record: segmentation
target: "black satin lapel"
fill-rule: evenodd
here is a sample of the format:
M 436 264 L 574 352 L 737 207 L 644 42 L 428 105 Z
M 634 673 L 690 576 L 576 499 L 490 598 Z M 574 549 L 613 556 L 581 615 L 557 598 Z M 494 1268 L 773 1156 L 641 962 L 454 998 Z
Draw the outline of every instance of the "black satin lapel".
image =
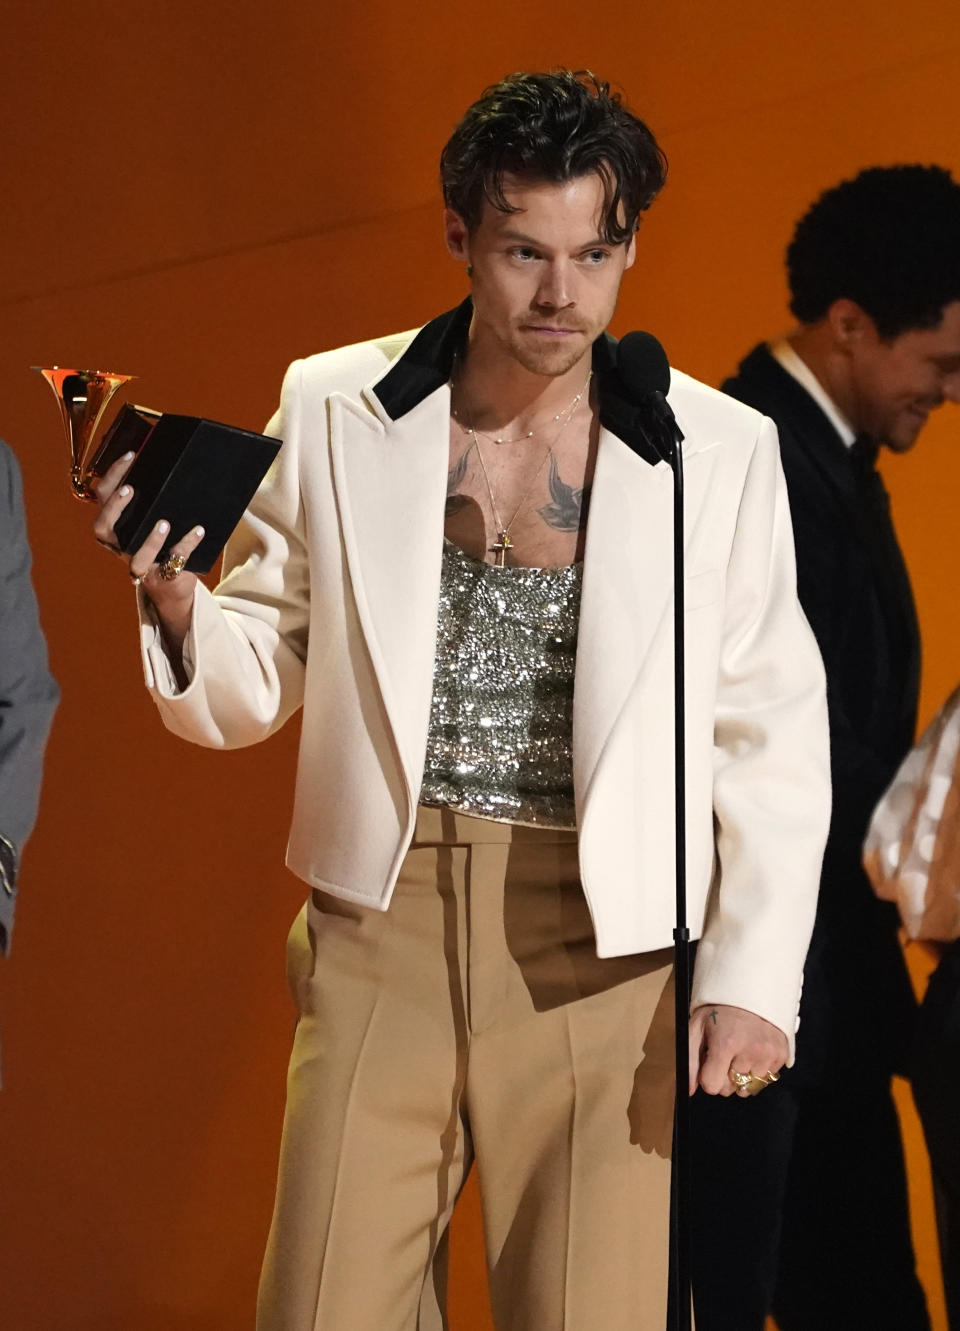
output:
M 467 298 L 461 305 L 426 324 L 402 354 L 373 387 L 377 398 L 391 420 L 398 421 L 450 379 L 457 354 L 465 345 L 473 313 L 472 299 Z M 616 362 L 617 339 L 604 332 L 592 345 L 592 367 L 597 380 L 601 425 L 611 431 L 648 464 L 655 466 L 662 458 L 650 439 L 651 423 L 647 409 L 633 401 L 617 373 Z
M 649 409 L 631 398 L 617 371 L 617 339 L 605 332 L 593 344 L 593 372 L 597 381 L 600 424 L 620 439 L 638 456 L 653 467 L 664 459 L 652 441 L 652 422 Z
M 397 421 L 450 379 L 456 354 L 465 343 L 473 312 L 472 300 L 468 298 L 461 305 L 429 322 L 420 330 L 407 348 L 375 386 L 376 396 L 391 419 Z

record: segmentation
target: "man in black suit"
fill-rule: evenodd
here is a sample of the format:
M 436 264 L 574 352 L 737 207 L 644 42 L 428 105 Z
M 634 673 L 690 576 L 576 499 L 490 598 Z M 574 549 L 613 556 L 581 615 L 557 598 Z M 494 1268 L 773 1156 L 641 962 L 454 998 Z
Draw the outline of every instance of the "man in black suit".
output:
M 27 538 L 20 471 L 12 451 L 0 440 L 0 953 L 9 951 L 20 855 L 36 818 L 45 745 L 59 694 L 47 667 L 47 654 L 30 577 L 30 554 Z
M 798 224 L 787 258 L 795 332 L 750 352 L 723 390 L 772 417 L 778 427 L 795 534 L 800 598 L 819 644 L 827 671 L 834 797 L 815 931 L 806 969 L 796 1063 L 778 1086 L 737 1119 L 727 1103 L 694 1102 L 697 1163 L 694 1221 L 698 1331 L 759 1331 L 771 1305 L 781 1331 L 925 1331 L 929 1322 L 910 1241 L 903 1155 L 890 1081 L 904 1066 L 916 1007 L 898 941 L 894 907 L 875 899 L 860 862 L 869 816 L 913 740 L 919 680 L 919 636 L 909 581 L 890 518 L 887 493 L 875 465 L 880 446 L 902 453 L 912 447 L 931 409 L 960 398 L 960 186 L 937 167 L 871 168 L 825 193 Z M 740 1191 L 732 1240 L 754 1277 L 735 1299 L 724 1285 L 726 1261 L 716 1222 Z

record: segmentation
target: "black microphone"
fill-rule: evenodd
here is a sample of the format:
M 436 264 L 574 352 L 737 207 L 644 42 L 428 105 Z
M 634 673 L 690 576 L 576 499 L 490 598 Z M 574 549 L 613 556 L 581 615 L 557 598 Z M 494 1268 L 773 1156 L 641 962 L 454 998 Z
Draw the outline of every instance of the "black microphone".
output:
M 646 331 L 634 331 L 626 334 L 619 342 L 617 348 L 617 368 L 624 386 L 633 398 L 643 398 L 654 391 L 665 395 L 670 385 L 670 367 L 665 351 L 656 337 Z
M 664 460 L 672 464 L 676 448 L 683 438 L 666 396 L 670 386 L 670 369 L 667 355 L 657 338 L 645 331 L 633 331 L 622 337 L 617 348 L 617 365 L 618 377 L 631 399 L 648 407 L 656 427 L 653 443 Z

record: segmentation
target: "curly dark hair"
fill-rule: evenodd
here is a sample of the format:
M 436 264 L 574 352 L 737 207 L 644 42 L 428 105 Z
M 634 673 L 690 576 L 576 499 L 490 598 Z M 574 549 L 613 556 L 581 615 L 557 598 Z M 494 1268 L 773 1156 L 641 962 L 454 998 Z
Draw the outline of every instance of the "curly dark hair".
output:
M 793 314 L 804 324 L 822 320 L 835 300 L 845 298 L 855 301 L 873 320 L 881 337 L 891 338 L 908 329 L 933 327 L 940 323 L 945 305 L 960 298 L 960 187 L 943 167 L 911 164 L 869 168 L 823 193 L 799 222 L 786 255 Z
M 479 224 L 485 201 L 507 214 L 514 211 L 503 194 L 505 173 L 542 181 L 561 183 L 595 172 L 604 180 L 606 194 L 601 238 L 608 244 L 626 243 L 637 229 L 640 213 L 649 207 L 666 180 L 667 161 L 648 127 L 623 106 L 620 97 L 588 71 L 560 70 L 549 73 L 513 73 L 488 89 L 466 112 L 441 153 L 440 172 L 445 203 L 460 215 L 471 232 Z

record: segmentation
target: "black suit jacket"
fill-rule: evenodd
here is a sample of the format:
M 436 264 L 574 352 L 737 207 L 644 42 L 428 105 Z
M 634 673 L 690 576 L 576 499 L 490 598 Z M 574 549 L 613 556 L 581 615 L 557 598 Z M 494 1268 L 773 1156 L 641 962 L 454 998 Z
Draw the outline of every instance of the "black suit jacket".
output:
M 724 391 L 770 416 L 778 426 L 796 543 L 799 596 L 823 655 L 828 685 L 833 788 L 833 810 L 816 923 L 806 975 L 797 1058 L 798 1073 L 816 1077 L 833 1059 L 880 1076 L 901 1065 L 912 1022 L 914 1001 L 896 935 L 895 908 L 876 899 L 861 866 L 861 848 L 872 811 L 913 741 L 917 706 L 920 652 L 918 626 L 907 574 L 890 519 L 888 497 L 877 472 L 862 467 L 819 406 L 761 344 L 740 364 L 737 375 L 723 383 Z
M 20 472 L 15 457 L 7 445 L 0 441 L 0 952 L 8 950 L 14 910 L 17 872 L 21 850 L 35 822 L 42 770 L 43 754 L 59 690 L 47 669 L 47 654 L 30 577 L 30 553 L 27 539 Z

